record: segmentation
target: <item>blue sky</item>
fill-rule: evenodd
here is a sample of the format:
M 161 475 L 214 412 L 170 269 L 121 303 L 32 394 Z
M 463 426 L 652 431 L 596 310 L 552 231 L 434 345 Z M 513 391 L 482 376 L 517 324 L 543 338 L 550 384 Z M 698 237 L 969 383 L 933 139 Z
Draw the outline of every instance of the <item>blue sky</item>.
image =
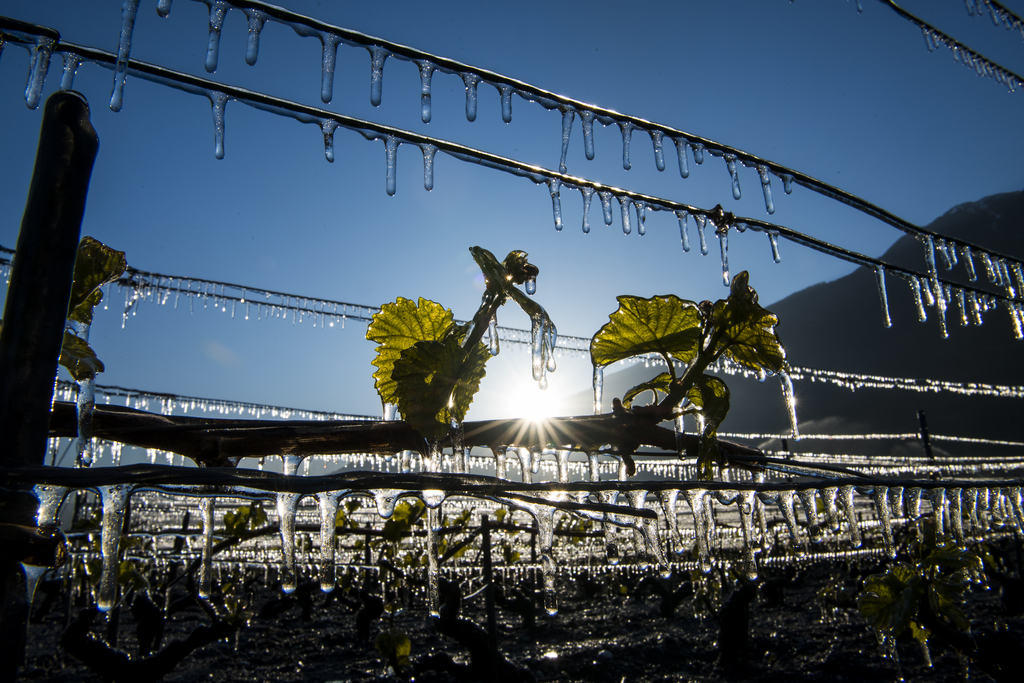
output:
M 399 149 L 397 194 L 386 195 L 384 145 L 339 130 L 335 137 L 336 162 L 326 163 L 319 129 L 233 103 L 227 104 L 225 159 L 215 160 L 211 109 L 207 100 L 129 77 L 122 112 L 108 110 L 112 72 L 86 64 L 74 84 L 89 100 L 101 143 L 82 232 L 126 252 L 129 263 L 143 270 L 233 282 L 311 296 L 377 305 L 402 297 L 430 297 L 467 319 L 479 303 L 479 281 L 467 248 L 479 244 L 500 256 L 523 248 L 541 269 L 537 295 L 563 333 L 589 337 L 605 322 L 618 294 L 675 294 L 696 300 L 725 296 L 716 244 L 707 257 L 681 250 L 677 222 L 670 214 L 650 214 L 644 237 L 602 223 L 595 199 L 589 236 L 580 231 L 582 201 L 577 191 L 562 191 L 564 231 L 555 232 L 546 187 L 437 154 L 434 190 L 424 191 L 419 150 L 406 146 Z M 948 51 L 927 52 L 920 30 L 875 0 L 862 0 L 863 13 L 849 0 L 725 0 L 718 2 L 420 2 L 356 3 L 279 1 L 312 17 L 498 72 L 565 95 L 717 140 L 817 177 L 923 226 L 958 203 L 1024 187 L 1024 92 L 1012 92 L 954 62 Z M 497 91 L 481 85 L 478 119 L 466 121 L 463 83 L 456 76 L 434 75 L 432 122 L 421 123 L 417 68 L 393 58 L 386 63 L 381 107 L 369 103 L 369 57 L 365 50 L 341 46 L 331 105 L 320 103 L 320 43 L 274 23 L 264 28 L 257 65 L 245 64 L 246 23 L 241 11 L 228 12 L 216 74 L 206 74 L 207 6 L 190 0 L 174 0 L 169 19 L 157 17 L 155 0 L 143 0 L 135 30 L 133 58 L 558 169 L 561 116 L 514 97 L 512 123 L 502 123 Z M 94 326 L 92 343 L 108 367 L 100 382 L 142 389 L 363 414 L 380 409 L 371 383 L 373 348 L 361 326 L 324 330 L 278 321 L 244 321 L 210 311 L 184 312 L 144 304 L 122 331 L 117 292 Z M 657 196 L 769 220 L 878 257 L 901 233 L 799 187 L 789 196 L 773 181 L 776 213 L 768 218 L 754 169 L 741 169 L 742 200 L 733 200 L 725 163 L 712 157 L 682 180 L 672 153 L 659 174 L 646 135 L 634 135 L 631 171 L 623 170 L 619 129 L 595 126 L 596 159 L 587 162 L 577 119 L 567 161 L 569 173 Z M 0 61 L 0 245 L 14 247 L 29 182 L 42 110 L 24 106 L 28 52 L 8 45 Z M 530 381 L 528 353 L 507 348 L 493 363 L 470 418 L 521 415 L 525 407 L 557 409 L 557 398 L 589 387 L 589 361 L 565 357 L 543 396 Z M 764 303 L 850 271 L 845 264 L 785 242 L 778 266 L 763 235 L 747 233 L 731 239 L 732 270 L 748 269 Z M 116 52 L 120 23 L 120 1 L 5 0 L 0 14 L 58 29 L 65 40 Z M 961 0 L 904 0 L 902 6 L 1017 73 L 1024 73 L 1024 39 L 981 18 L 969 17 Z M 525 315 L 505 309 L 498 316 L 503 325 L 527 326 Z M 45 89 L 47 95 L 60 84 L 60 60 L 55 58 Z M 1021 15 L 1024 2 L 1004 3 Z

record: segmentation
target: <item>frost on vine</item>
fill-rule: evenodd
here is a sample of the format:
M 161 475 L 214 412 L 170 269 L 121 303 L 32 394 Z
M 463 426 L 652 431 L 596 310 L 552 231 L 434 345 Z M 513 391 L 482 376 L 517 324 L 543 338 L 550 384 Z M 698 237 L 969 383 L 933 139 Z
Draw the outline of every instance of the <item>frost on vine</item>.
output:
M 591 358 L 595 369 L 638 356 L 659 356 L 668 366 L 668 371 L 627 391 L 617 410 L 659 421 L 673 419 L 686 414 L 693 415 L 700 428 L 699 469 L 703 478 L 711 479 L 714 462 L 722 462 L 717 445 L 717 430 L 729 411 L 729 389 L 721 379 L 705 374 L 706 368 L 723 357 L 760 373 L 780 373 L 787 369 L 786 354 L 775 330 L 778 320 L 775 315 L 758 305 L 756 292 L 748 284 L 749 275 L 745 270 L 732 280 L 730 296 L 713 304 L 708 301 L 698 303 L 670 295 L 645 298 L 629 296 L 618 297 L 619 307 L 591 341 Z M 656 400 L 649 406 L 634 406 L 634 400 L 649 390 Z M 681 375 L 677 373 L 676 363 L 686 368 Z M 658 403 L 660 394 L 666 397 Z

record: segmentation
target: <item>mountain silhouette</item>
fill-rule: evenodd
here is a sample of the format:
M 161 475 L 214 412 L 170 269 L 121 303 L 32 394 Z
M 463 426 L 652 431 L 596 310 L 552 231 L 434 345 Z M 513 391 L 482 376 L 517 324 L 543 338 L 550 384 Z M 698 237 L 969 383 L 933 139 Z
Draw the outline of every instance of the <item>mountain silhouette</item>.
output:
M 985 313 L 983 325 L 962 326 L 955 297 L 946 313 L 949 338 L 942 338 L 936 307 L 927 308 L 928 321 L 920 323 L 910 284 L 889 273 L 887 291 L 892 327 L 886 329 L 874 272 L 860 267 L 848 276 L 801 290 L 766 307 L 780 317 L 778 332 L 793 366 L 875 375 L 1005 385 L 1024 385 L 1024 341 L 1015 338 L 1009 313 L 1002 307 Z M 807 379 L 794 383 L 802 433 L 852 433 L 917 432 L 917 410 L 924 410 L 931 433 L 1024 441 L 1024 399 L 862 388 L 855 391 Z M 1024 255 L 1024 195 L 1024 191 L 989 196 L 981 200 L 956 206 L 926 227 L 932 231 L 1009 255 Z M 755 379 L 725 376 L 732 393 L 732 407 L 721 431 L 734 432 L 785 433 L 790 429 L 777 379 L 760 384 Z M 605 374 L 605 411 L 612 399 L 660 371 L 641 364 Z M 923 242 L 905 234 L 881 258 L 885 262 L 925 272 Z M 940 256 L 936 256 L 941 277 L 962 284 L 970 284 L 963 260 L 947 272 Z M 982 259 L 974 257 L 978 288 L 993 292 L 1002 291 L 988 281 Z M 593 400 L 589 395 L 579 395 L 572 408 L 584 414 Z

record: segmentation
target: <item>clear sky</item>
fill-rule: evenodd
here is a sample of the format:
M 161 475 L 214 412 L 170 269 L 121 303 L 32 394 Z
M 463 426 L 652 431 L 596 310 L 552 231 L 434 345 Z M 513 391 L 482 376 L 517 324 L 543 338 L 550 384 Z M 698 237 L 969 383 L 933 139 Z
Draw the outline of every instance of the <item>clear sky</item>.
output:
M 334 164 L 325 162 L 320 130 L 232 102 L 226 107 L 226 157 L 216 160 L 209 101 L 129 77 L 122 112 L 109 110 L 112 72 L 86 63 L 74 84 L 89 100 L 101 143 L 82 231 L 126 253 L 130 264 L 144 270 L 231 282 L 376 306 L 402 296 L 432 298 L 467 319 L 479 304 L 479 278 L 467 248 L 482 245 L 501 257 L 511 249 L 524 249 L 541 271 L 536 295 L 564 334 L 591 336 L 616 307 L 616 294 L 674 294 L 698 300 L 725 296 L 716 243 L 707 257 L 681 250 L 677 221 L 671 214 L 649 214 L 646 236 L 623 235 L 618 219 L 605 227 L 595 199 L 589 236 L 581 233 L 582 199 L 577 191 L 562 191 L 563 231 L 555 232 L 547 187 L 437 154 L 433 191 L 424 191 L 419 149 L 400 147 L 396 196 L 386 195 L 384 144 L 339 130 Z M 555 92 L 729 144 L 824 180 L 923 226 L 958 203 L 1024 188 L 1024 92 L 1012 92 L 956 63 L 947 50 L 927 51 L 920 30 L 877 1 L 817 0 L 722 0 L 714 2 L 353 2 L 279 0 L 279 4 L 319 19 L 505 74 Z M 257 65 L 245 64 L 246 22 L 240 10 L 227 14 L 217 73 L 206 74 L 207 5 L 175 0 L 169 18 L 157 17 L 155 0 L 143 0 L 135 30 L 132 58 L 453 141 L 552 169 L 559 167 L 561 117 L 515 97 L 512 122 L 502 123 L 497 91 L 481 85 L 477 121 L 466 121 L 463 81 L 453 75 L 434 75 L 432 122 L 421 123 L 417 67 L 391 58 L 385 66 L 382 105 L 370 106 L 368 51 L 341 46 L 332 103 L 320 103 L 320 43 L 275 23 L 264 28 Z M 108 368 L 98 382 L 149 390 L 363 414 L 380 410 L 371 384 L 373 348 L 360 325 L 324 330 L 278 321 L 244 321 L 211 311 L 183 312 L 144 304 L 123 331 L 117 292 L 95 323 L 91 341 Z M 768 218 L 755 170 L 740 169 L 742 200 L 733 200 L 725 163 L 711 157 L 682 180 L 671 148 L 664 173 L 656 171 L 650 141 L 642 132 L 633 138 L 632 171 L 623 170 L 619 129 L 595 126 L 596 159 L 586 161 L 579 119 L 575 121 L 567 165 L 570 174 L 708 208 L 720 203 L 738 215 L 768 219 L 872 256 L 879 256 L 901 233 L 799 187 L 788 197 L 774 180 L 775 213 Z M 0 245 L 14 247 L 29 183 L 42 111 L 24 106 L 28 52 L 8 45 L 0 61 Z M 563 358 L 546 395 L 534 390 L 527 353 L 507 348 L 493 364 L 469 419 L 522 415 L 590 386 L 588 360 Z M 764 235 L 748 233 L 731 238 L 731 269 L 748 269 L 764 303 L 850 271 L 846 264 L 783 241 L 777 266 Z M 117 51 L 120 0 L 3 0 L 0 14 L 56 28 L 70 42 Z M 961 0 L 904 0 L 901 5 L 1016 73 L 1024 73 L 1023 37 L 968 15 Z M 526 327 L 526 316 L 505 307 L 500 324 Z M 54 59 L 44 93 L 60 86 L 60 58 Z M 1006 0 L 1011 10 L 1024 15 L 1024 2 Z

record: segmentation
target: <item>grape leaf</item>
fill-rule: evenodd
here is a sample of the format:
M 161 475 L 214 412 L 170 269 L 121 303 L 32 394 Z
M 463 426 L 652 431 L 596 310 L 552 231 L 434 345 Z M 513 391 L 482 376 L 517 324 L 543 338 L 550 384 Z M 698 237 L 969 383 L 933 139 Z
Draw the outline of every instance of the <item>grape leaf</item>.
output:
M 58 362 L 65 367 L 76 381 L 81 381 L 93 378 L 98 373 L 104 371 L 104 366 L 86 341 L 75 335 L 65 330 L 63 342 Z
M 687 392 L 687 397 L 691 404 L 700 408 L 701 439 L 697 462 L 699 478 L 706 480 L 713 479 L 713 465 L 721 459 L 717 441 L 717 429 L 728 413 L 730 402 L 729 388 L 720 378 L 701 374 Z
M 461 349 L 456 335 L 450 335 L 441 341 L 430 340 L 418 342 L 403 351 L 394 365 L 391 376 L 396 385 L 397 402 L 403 419 L 428 440 L 436 440 L 447 434 L 452 420 L 462 421 L 485 373 L 485 364 L 490 355 L 487 347 L 480 343 L 468 350 Z
M 654 392 L 656 402 L 658 393 L 667 394 L 671 383 L 674 379 L 670 373 L 664 372 L 652 379 L 635 386 L 625 393 L 622 399 L 622 406 L 627 409 L 631 408 L 633 399 L 642 393 L 648 391 Z
M 93 309 L 102 299 L 102 286 L 118 279 L 127 268 L 124 252 L 114 250 L 86 235 L 79 244 L 74 269 L 72 289 L 69 301 L 67 318 L 73 321 L 91 324 Z
M 778 320 L 776 316 L 757 304 L 757 293 L 748 285 L 748 271 L 743 271 L 733 279 L 730 296 L 714 304 L 710 320 L 714 345 L 712 350 L 716 358 L 723 355 L 754 370 L 766 370 L 775 374 L 785 368 L 786 353 L 775 330 Z
M 442 339 L 454 323 L 451 311 L 432 301 L 420 298 L 417 304 L 400 296 L 394 303 L 385 304 L 373 317 L 367 331 L 366 338 L 379 344 L 373 364 L 379 368 L 374 374 L 376 388 L 384 404 L 395 404 L 399 402 L 397 384 L 392 377 L 395 362 L 401 357 L 403 351 L 420 341 L 436 341 Z
M 873 628 L 887 635 L 897 636 L 906 629 L 917 612 L 920 580 L 913 567 L 903 563 L 897 563 L 884 574 L 868 576 L 864 582 L 864 591 L 857 601 L 859 611 Z
M 702 319 L 696 304 L 672 295 L 665 295 L 646 299 L 633 296 L 618 296 L 619 308 L 609 316 L 609 321 L 600 329 L 591 342 L 591 358 L 594 367 L 602 367 L 621 360 L 648 353 L 656 353 L 688 363 L 697 356 Z

